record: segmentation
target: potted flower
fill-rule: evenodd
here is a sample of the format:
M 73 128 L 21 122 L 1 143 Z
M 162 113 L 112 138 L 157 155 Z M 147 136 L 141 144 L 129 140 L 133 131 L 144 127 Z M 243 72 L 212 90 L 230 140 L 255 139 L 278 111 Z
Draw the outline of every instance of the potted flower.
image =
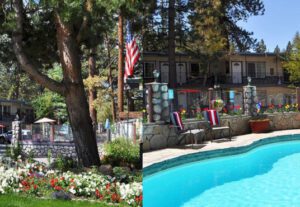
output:
M 221 112 L 224 106 L 224 101 L 221 99 L 214 99 L 216 100 L 212 100 L 212 108 L 219 112 Z
M 253 134 L 254 133 L 262 133 L 269 132 L 270 130 L 270 119 L 267 118 L 267 115 L 259 114 L 259 115 L 252 117 L 249 121 L 250 128 Z

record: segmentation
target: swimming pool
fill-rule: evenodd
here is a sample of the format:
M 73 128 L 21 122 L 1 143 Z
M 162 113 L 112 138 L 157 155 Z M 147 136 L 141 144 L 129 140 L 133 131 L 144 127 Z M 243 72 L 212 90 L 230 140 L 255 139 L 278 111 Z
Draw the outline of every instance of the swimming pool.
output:
M 255 143 L 249 146 L 239 148 L 240 152 L 236 149 L 217 150 L 209 155 L 215 154 L 215 158 L 194 162 L 189 162 L 192 156 L 201 158 L 201 153 L 184 157 L 178 158 L 169 163 L 170 166 L 175 165 L 177 161 L 181 165 L 153 173 L 150 166 L 147 170 L 152 172 L 145 175 L 143 182 L 143 197 L 144 207 L 175 207 L 179 206 L 188 207 L 200 207 L 209 206 L 216 207 L 220 206 L 224 207 L 263 206 L 299 206 L 300 200 L 300 135 L 287 136 L 277 137 Z M 187 164 L 182 164 L 186 158 Z M 156 165 L 154 170 L 159 171 Z M 234 155 L 229 155 L 231 150 Z M 221 156 L 225 154 L 228 156 Z

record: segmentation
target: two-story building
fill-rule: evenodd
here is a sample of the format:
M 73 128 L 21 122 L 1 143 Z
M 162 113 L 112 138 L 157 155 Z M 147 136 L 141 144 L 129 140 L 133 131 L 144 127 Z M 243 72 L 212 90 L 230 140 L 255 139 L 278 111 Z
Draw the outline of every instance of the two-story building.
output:
M 34 122 L 34 112 L 32 106 L 31 106 L 27 103 L 23 101 L 17 100 L 12 100 L 0 99 L 0 124 L 2 124 L 9 127 L 11 126 L 11 122 L 15 119 L 18 113 L 19 119 L 24 121 L 24 123 L 29 124 Z
M 208 88 L 215 88 L 215 94 L 221 97 L 225 101 L 229 99 L 229 91 L 235 91 L 235 98 L 235 104 L 242 105 L 243 100 L 242 93 L 242 87 L 248 83 L 248 77 L 251 77 L 251 84 L 257 86 L 258 96 L 260 102 L 265 106 L 269 104 L 273 104 L 277 105 L 294 102 L 295 89 L 288 87 L 289 83 L 287 74 L 283 69 L 280 57 L 274 53 L 240 53 L 229 55 L 225 55 L 216 61 L 211 62 L 209 65 L 203 63 L 198 59 L 183 53 L 176 53 L 176 71 L 169 71 L 168 57 L 167 53 L 159 52 L 145 52 L 143 55 L 144 77 L 144 82 L 149 82 L 153 81 L 153 69 L 160 71 L 160 81 L 169 83 L 169 74 L 175 72 L 177 85 L 175 89 L 178 99 L 178 106 L 189 110 L 188 107 L 197 104 L 194 102 L 199 102 L 203 105 L 207 105 L 207 94 Z

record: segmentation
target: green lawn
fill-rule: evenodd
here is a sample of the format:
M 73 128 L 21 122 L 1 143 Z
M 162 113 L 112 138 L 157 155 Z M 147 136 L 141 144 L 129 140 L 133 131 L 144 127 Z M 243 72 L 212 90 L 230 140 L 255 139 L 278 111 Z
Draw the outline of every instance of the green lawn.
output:
M 93 202 L 81 201 L 68 201 L 52 200 L 48 200 L 40 199 L 29 197 L 23 197 L 15 195 L 0 195 L 0 206 L 3 207 L 54 207 L 104 207 L 113 206 L 120 207 L 124 207 L 126 206 L 118 205 L 110 205 L 102 203 L 97 202 L 91 203 Z

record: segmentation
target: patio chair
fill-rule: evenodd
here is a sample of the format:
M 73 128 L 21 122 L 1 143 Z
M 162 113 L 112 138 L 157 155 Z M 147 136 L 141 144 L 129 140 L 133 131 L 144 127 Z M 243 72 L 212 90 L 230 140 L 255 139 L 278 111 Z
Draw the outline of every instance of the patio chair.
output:
M 178 112 L 174 112 L 172 113 L 171 114 L 171 118 L 172 126 L 170 127 L 174 127 L 177 135 L 186 135 L 193 136 L 194 142 L 194 144 L 197 144 L 197 137 L 200 133 L 204 133 L 204 129 L 196 129 L 186 128 L 183 123 L 180 114 Z
M 215 138 L 214 131 L 219 130 L 228 130 L 229 134 L 228 140 L 229 139 L 231 142 L 232 137 L 231 133 L 232 129 L 231 130 L 230 122 L 228 122 L 228 126 L 221 126 L 220 124 L 220 120 L 218 112 L 215 110 L 207 110 L 202 112 L 206 121 L 208 121 L 208 130 L 207 128 L 208 134 L 209 132 L 211 136 L 211 140 L 212 142 Z

